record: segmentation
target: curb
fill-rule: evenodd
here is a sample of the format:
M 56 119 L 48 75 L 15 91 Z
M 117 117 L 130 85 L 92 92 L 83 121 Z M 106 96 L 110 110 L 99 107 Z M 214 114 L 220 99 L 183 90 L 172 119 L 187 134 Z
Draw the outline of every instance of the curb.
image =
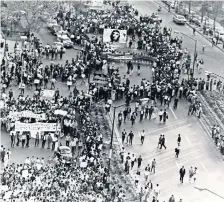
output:
M 213 42 L 209 39 L 209 38 L 204 35 L 199 31 L 196 29 L 197 34 L 198 33 L 211 43 Z M 164 8 L 164 9 L 168 11 L 167 7 L 164 6 L 164 5 L 157 1 L 154 2 L 156 3 L 160 6 Z M 214 46 L 224 53 L 224 49 L 223 49 L 216 45 L 214 45 Z M 193 28 L 192 24 L 191 26 L 190 23 L 187 22 L 186 25 L 191 28 Z M 176 13 L 172 11 L 170 11 L 170 14 L 175 15 Z

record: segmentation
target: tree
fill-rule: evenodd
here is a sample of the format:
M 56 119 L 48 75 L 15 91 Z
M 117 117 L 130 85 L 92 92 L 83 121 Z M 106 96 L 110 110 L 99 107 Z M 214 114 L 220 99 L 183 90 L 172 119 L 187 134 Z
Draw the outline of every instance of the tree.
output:
M 57 15 L 58 7 L 58 3 L 55 1 L 39 1 L 36 0 L 32 1 L 8 1 L 6 2 L 6 6 L 4 9 L 4 13 L 1 15 L 5 16 L 4 20 L 12 19 L 21 25 L 28 31 L 34 32 L 37 31 L 42 28 L 47 21 L 48 20 L 52 18 L 56 13 Z
M 208 2 L 204 1 L 203 1 L 201 5 L 200 11 L 201 13 L 201 24 L 203 22 L 204 18 L 204 16 L 207 15 L 205 14 L 209 12 L 209 6 Z
M 222 10 L 223 2 L 221 1 L 212 1 L 211 6 L 212 4 L 212 10 L 213 24 L 213 30 L 215 30 L 215 26 L 218 15 L 220 14 Z

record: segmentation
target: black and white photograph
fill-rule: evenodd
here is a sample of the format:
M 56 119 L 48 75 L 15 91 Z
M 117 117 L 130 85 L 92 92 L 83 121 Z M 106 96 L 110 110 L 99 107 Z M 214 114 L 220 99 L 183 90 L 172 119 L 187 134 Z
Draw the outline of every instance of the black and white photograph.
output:
M 224 1 L 144 0 L 30 0 L 1 0 L 0 60 L 1 64 L 0 94 L 1 148 L 0 178 L 1 182 L 0 202 L 224 202 Z

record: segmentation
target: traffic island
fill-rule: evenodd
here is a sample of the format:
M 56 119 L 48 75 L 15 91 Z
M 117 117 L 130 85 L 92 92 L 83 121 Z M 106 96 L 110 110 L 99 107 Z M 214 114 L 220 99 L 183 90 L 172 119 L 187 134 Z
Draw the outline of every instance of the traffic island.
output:
M 104 163 L 108 169 L 110 174 L 110 185 L 111 189 L 114 186 L 118 188 L 121 187 L 125 190 L 125 201 L 139 201 L 138 197 L 135 190 L 133 180 L 130 175 L 126 175 L 124 170 L 124 166 L 121 162 L 120 151 L 120 146 L 115 137 L 113 143 L 112 153 L 110 154 L 111 129 L 108 116 L 106 115 L 105 114 L 104 105 L 102 104 L 94 104 L 93 106 L 92 104 L 90 111 L 90 115 L 91 121 L 99 125 L 100 127 L 100 132 L 103 136 L 103 154 L 102 156 Z

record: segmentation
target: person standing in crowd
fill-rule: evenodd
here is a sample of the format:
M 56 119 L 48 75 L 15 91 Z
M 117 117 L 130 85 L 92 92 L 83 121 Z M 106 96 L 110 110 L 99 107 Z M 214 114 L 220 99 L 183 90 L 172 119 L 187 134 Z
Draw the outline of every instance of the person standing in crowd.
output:
M 53 141 L 51 133 L 48 133 L 47 138 L 47 149 L 50 149 L 51 147 L 52 141 Z M 42 141 L 43 141 L 43 140 L 42 139 Z
M 185 177 L 185 171 L 186 173 L 184 166 L 182 166 L 182 167 L 179 171 L 180 177 L 180 181 L 183 185 L 184 175 Z
M 22 138 L 21 136 L 22 142 L 22 146 L 24 149 L 25 146 L 26 136 L 25 132 L 22 132 Z
M 144 177 L 145 179 L 145 184 L 147 184 L 149 175 L 150 173 L 150 169 L 149 171 L 148 167 L 145 167 Z
M 35 147 L 38 147 L 39 145 L 40 136 L 39 132 L 36 133 L 35 142 Z
M 70 144 L 71 138 L 69 133 L 65 138 L 66 146 L 68 146 L 69 148 Z
M 45 146 L 46 140 L 46 135 L 43 133 L 41 136 L 42 144 L 42 148 L 46 147 Z
M 26 147 L 29 147 L 29 142 L 31 138 L 30 132 L 28 132 L 30 131 L 26 132 Z
M 20 140 L 21 142 L 22 132 L 18 131 L 17 131 L 16 134 L 17 141 L 16 146 L 19 146 Z
M 140 134 L 141 145 L 143 145 L 145 137 L 145 130 L 143 130 Z

